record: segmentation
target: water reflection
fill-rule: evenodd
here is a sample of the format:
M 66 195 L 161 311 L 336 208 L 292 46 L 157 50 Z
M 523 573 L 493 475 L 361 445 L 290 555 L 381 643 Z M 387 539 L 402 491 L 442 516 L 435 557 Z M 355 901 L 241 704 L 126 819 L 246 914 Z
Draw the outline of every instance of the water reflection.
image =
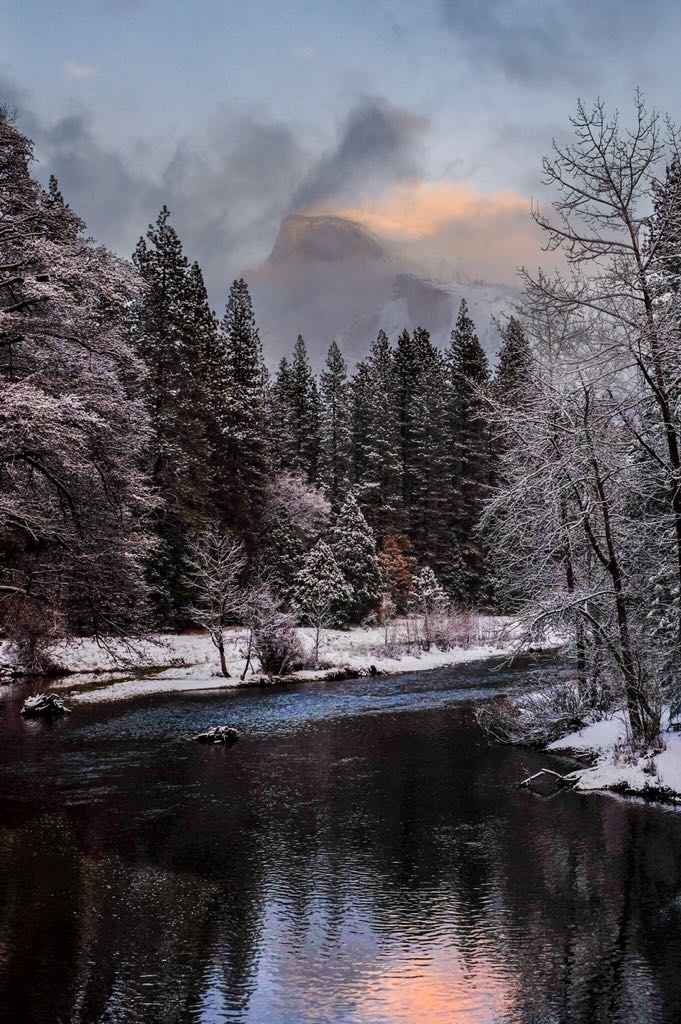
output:
M 366 707 L 366 691 L 347 696 L 347 686 L 222 697 L 147 701 L 127 708 L 78 709 L 65 728 L 28 736 L 9 705 L 2 719 L 0 769 L 0 1019 L 10 1022 L 247 1022 L 251 1024 L 422 1024 L 676 1022 L 681 998 L 681 815 L 608 798 L 563 794 L 549 801 L 513 789 L 513 781 L 545 760 L 539 753 L 487 749 L 472 722 L 471 704 L 458 702 L 452 686 L 499 685 L 480 669 L 460 673 L 390 684 L 385 711 Z M 227 716 L 239 721 L 245 737 L 230 751 L 187 745 L 185 734 Z M 413 684 L 415 711 L 402 710 Z

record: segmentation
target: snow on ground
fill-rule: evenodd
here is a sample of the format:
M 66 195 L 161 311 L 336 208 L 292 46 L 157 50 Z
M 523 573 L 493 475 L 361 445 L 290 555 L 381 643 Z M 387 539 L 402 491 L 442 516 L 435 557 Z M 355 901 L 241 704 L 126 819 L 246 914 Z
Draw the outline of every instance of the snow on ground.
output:
M 632 752 L 627 742 L 629 730 L 626 715 L 601 720 L 551 743 L 546 749 L 557 751 L 567 750 L 594 754 L 597 759 L 593 766 L 574 773 L 578 779 L 576 788 L 583 791 L 602 790 L 622 790 L 652 794 L 655 790 L 672 791 L 666 794 L 681 797 L 681 733 L 670 730 L 667 717 L 664 721 L 659 751 L 640 756 Z
M 226 634 L 226 657 L 230 678 L 220 675 L 218 655 L 208 636 L 202 633 L 161 635 L 157 643 L 143 642 L 133 654 L 118 651 L 118 657 L 90 640 L 60 645 L 53 653 L 53 659 L 59 667 L 70 673 L 51 682 L 51 686 L 68 692 L 73 701 L 109 701 L 162 692 L 212 690 L 238 685 L 245 666 L 245 631 L 235 628 Z M 467 622 L 459 638 L 460 645 L 444 651 L 434 648 L 425 653 L 405 648 L 401 624 L 395 624 L 387 636 L 383 626 L 325 631 L 320 642 L 319 667 L 294 673 L 301 681 L 322 678 L 328 670 L 341 667 L 359 671 L 374 666 L 380 674 L 425 670 L 498 656 L 512 650 L 512 629 L 507 618 L 477 617 Z M 308 651 L 313 647 L 310 630 L 300 629 L 301 637 Z M 259 675 L 250 670 L 245 681 L 257 681 Z

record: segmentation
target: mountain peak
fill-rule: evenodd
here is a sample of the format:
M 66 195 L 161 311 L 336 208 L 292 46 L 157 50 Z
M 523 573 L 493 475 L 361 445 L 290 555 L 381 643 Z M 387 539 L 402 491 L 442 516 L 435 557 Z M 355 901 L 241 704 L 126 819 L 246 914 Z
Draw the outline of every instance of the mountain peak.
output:
M 337 262 L 363 260 L 383 260 L 388 257 L 379 239 L 358 222 L 332 215 L 308 215 L 292 214 L 282 220 L 274 246 L 268 260 L 269 264 L 320 262 Z

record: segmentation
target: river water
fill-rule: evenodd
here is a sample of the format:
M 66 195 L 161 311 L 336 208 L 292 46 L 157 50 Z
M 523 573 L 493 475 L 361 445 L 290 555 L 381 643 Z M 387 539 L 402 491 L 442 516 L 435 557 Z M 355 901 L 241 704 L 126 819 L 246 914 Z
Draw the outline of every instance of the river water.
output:
M 472 717 L 477 702 L 526 680 L 536 669 L 522 663 L 505 669 L 488 663 L 389 678 L 256 690 L 147 698 L 116 704 L 81 705 L 52 728 L 20 719 L 21 693 L 7 691 L 0 712 L 0 1020 L 17 1024 L 173 1024 L 183 1022 L 258 1024 L 596 1024 L 603 1022 L 669 1024 L 681 1020 L 681 813 L 612 797 L 563 793 L 548 800 L 513 787 L 525 774 L 556 761 L 541 752 L 488 748 Z M 207 748 L 187 741 L 194 731 L 222 722 L 236 725 L 242 737 L 232 749 Z

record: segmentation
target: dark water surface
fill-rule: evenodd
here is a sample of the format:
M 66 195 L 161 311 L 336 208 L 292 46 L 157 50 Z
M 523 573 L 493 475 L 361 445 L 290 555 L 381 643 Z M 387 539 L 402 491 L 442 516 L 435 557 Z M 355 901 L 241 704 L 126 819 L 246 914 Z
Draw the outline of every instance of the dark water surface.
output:
M 490 664 L 382 679 L 216 694 L 146 698 L 115 705 L 81 705 L 53 728 L 22 722 L 20 693 L 7 697 L 0 710 L 0 1020 L 18 1024 L 237 1022 L 252 1024 L 492 1024 L 679 1022 L 681 1018 L 681 813 L 612 798 L 568 793 L 546 800 L 512 787 L 524 774 L 552 761 L 544 753 L 487 748 L 472 718 L 477 701 L 528 678 L 526 665 L 491 673 Z M 197 730 L 223 721 L 237 726 L 243 737 L 233 749 L 206 749 L 185 739 Z

